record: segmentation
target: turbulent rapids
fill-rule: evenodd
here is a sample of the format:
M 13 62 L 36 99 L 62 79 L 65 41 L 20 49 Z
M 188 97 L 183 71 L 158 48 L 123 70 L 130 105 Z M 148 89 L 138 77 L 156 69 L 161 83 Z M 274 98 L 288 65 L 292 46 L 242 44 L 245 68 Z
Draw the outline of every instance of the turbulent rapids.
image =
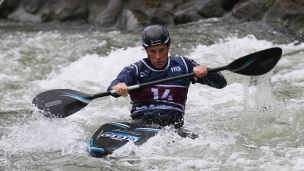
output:
M 90 138 L 99 127 L 107 122 L 130 122 L 129 114 L 130 106 L 128 97 L 115 99 L 109 96 L 93 100 L 86 107 L 69 117 L 58 119 L 50 119 L 45 117 L 31 104 L 34 97 L 39 93 L 54 89 L 69 89 L 94 94 L 106 91 L 108 85 L 123 67 L 146 57 L 140 42 L 141 30 L 131 31 L 102 31 L 83 26 L 72 29 L 62 26 L 47 26 L 41 25 L 31 26 L 15 23 L 1 23 L 0 36 L 0 90 L 0 170 L 80 170 L 84 167 L 88 170 L 121 170 L 126 169 L 151 170 L 302 170 L 304 166 L 303 134 L 304 122 L 303 109 L 304 65 L 303 58 L 304 44 L 295 45 L 292 37 L 271 30 L 255 22 L 231 25 L 215 19 L 211 19 L 185 25 L 169 27 L 172 39 L 172 49 L 169 54 L 186 56 L 213 68 L 226 65 L 241 57 L 267 48 L 280 47 L 283 51 L 282 57 L 273 70 L 265 75 L 247 77 L 228 71 L 222 71 L 229 83 L 224 89 L 218 90 L 199 85 L 191 85 L 186 106 L 185 128 L 200 135 L 198 139 L 182 138 L 169 128 L 165 128 L 141 146 L 137 146 L 133 143 L 128 143 L 105 158 L 98 159 L 90 157 L 86 151 Z M 51 105 L 61 103 L 55 100 Z

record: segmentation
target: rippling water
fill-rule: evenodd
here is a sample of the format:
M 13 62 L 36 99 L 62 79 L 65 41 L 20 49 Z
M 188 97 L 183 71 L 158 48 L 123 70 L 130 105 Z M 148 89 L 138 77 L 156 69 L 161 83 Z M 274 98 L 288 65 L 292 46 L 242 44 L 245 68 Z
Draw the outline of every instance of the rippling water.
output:
M 118 150 L 107 158 L 99 159 L 90 157 L 85 150 L 90 137 L 106 121 L 130 121 L 129 112 L 129 98 L 120 98 L 104 97 L 93 101 L 86 108 L 67 118 L 61 119 L 49 119 L 41 116 L 31 104 L 32 99 L 41 92 L 52 89 L 67 88 L 93 94 L 106 91 L 108 85 L 123 67 L 137 61 L 146 56 L 140 42 L 141 30 L 127 31 L 101 31 L 89 26 L 33 25 L 22 23 L 0 22 L 0 165 L 0 170 L 304 170 L 304 121 L 303 117 L 304 57 L 304 44 L 295 46 L 293 37 L 275 31 L 260 23 L 226 23 L 216 19 L 211 19 L 185 25 L 169 27 L 173 43 L 170 55 L 184 55 L 210 67 L 216 67 L 225 65 L 238 58 L 257 51 L 272 47 L 281 47 L 284 55 L 272 72 L 260 77 L 246 77 L 226 71 L 222 72 L 228 80 L 227 88 L 219 90 L 201 85 L 191 85 L 186 108 L 185 127 L 201 135 L 197 140 L 183 139 L 168 129 L 164 129 L 161 133 L 151 139 L 141 147 L 137 147 L 130 143 L 124 148 Z

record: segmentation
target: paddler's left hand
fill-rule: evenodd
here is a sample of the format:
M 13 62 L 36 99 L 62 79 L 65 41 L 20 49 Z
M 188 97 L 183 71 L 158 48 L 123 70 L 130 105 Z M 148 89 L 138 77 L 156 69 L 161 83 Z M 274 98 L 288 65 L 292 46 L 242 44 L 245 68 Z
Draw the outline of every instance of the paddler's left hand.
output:
M 117 84 L 113 87 L 114 91 L 115 89 L 117 94 L 125 97 L 128 96 L 128 88 L 126 84 L 124 83 L 119 83 Z
M 197 77 L 194 77 L 194 78 L 197 82 L 198 78 L 200 78 L 205 77 L 208 73 L 207 67 L 203 64 L 200 65 L 193 68 L 193 72 L 195 73 Z

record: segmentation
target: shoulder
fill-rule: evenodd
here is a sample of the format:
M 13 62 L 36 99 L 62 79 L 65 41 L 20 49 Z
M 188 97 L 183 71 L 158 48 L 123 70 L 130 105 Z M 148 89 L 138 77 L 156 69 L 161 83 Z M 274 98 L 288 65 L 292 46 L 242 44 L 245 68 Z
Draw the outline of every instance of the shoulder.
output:
M 194 60 L 187 57 L 182 56 L 178 56 L 172 57 L 170 55 L 171 60 L 174 61 L 182 61 L 182 62 L 186 64 L 184 65 L 190 66 L 194 66 L 192 67 L 197 66 L 200 65 L 195 61 Z
M 181 56 L 169 56 L 169 60 L 175 62 L 185 61 L 185 57 Z
M 193 61 L 193 60 L 187 57 L 183 56 L 170 56 L 168 57 L 172 60 L 176 60 L 189 61 Z
M 139 67 L 140 69 L 142 65 L 145 64 L 145 59 L 143 59 L 138 61 L 134 63 L 133 63 L 128 66 L 124 67 L 127 68 L 130 70 L 138 70 Z
M 137 75 L 140 67 L 141 67 L 142 64 L 141 63 L 143 62 L 139 61 L 137 62 L 136 62 L 132 64 L 131 64 L 128 66 L 126 66 L 122 69 L 120 74 L 128 74 L 128 75 L 132 74 Z
M 147 65 L 147 58 L 143 58 L 145 59 L 139 60 L 139 61 L 134 63 L 130 65 L 130 67 L 136 69 L 137 71 L 141 69 L 144 65 Z

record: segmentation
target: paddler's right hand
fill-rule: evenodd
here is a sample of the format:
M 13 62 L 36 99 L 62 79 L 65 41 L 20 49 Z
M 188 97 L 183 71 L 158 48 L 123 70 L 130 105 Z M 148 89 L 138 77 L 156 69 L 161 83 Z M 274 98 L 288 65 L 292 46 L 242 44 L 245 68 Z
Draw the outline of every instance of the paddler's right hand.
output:
M 128 96 L 128 88 L 126 84 L 124 83 L 119 83 L 117 84 L 113 87 L 114 91 L 115 89 L 117 94 L 125 97 Z

